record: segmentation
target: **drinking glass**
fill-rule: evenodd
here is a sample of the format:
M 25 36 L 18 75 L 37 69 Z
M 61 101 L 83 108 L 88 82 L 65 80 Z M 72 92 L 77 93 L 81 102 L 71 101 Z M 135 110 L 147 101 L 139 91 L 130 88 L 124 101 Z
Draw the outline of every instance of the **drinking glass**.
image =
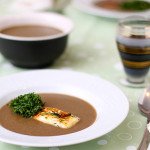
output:
M 146 84 L 146 78 L 149 70 L 150 64 L 150 20 L 144 17 L 140 16 L 130 16 L 119 21 L 117 31 L 117 35 L 116 40 L 117 46 L 120 56 L 124 69 L 126 75 L 126 79 L 122 79 L 119 81 L 125 85 L 129 86 L 138 87 L 145 86 Z
M 61 13 L 66 6 L 69 5 L 69 4 L 71 0 L 54 0 L 53 1 L 52 0 L 53 6 L 52 10 L 58 12 L 60 12 Z

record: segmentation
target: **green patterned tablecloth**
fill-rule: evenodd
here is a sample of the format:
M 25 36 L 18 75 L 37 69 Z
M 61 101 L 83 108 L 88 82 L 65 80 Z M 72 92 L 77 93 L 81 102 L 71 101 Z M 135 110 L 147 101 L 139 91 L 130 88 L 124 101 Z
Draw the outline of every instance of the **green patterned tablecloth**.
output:
M 117 21 L 99 17 L 86 14 L 81 12 L 72 6 L 70 6 L 65 10 L 64 14 L 73 20 L 75 27 L 70 37 L 67 49 L 60 59 L 52 66 L 49 69 L 53 68 L 74 70 L 76 71 L 85 72 L 95 76 L 98 76 L 111 82 L 118 86 L 125 94 L 129 101 L 130 105 L 130 109 L 129 113 L 127 117 L 122 124 L 111 132 L 99 138 L 85 143 L 69 146 L 64 147 L 46 148 L 31 148 L 18 146 L 7 144 L 0 142 L 0 150 L 22 150 L 26 149 L 33 150 L 135 150 L 141 140 L 146 123 L 146 118 L 139 113 L 137 106 L 137 102 L 140 95 L 143 91 L 143 89 L 133 88 L 126 87 L 119 84 L 119 78 L 125 75 L 124 74 L 118 53 L 116 48 L 115 41 L 115 36 Z M 13 66 L 6 60 L 0 55 L 0 76 L 10 75 L 10 74 L 18 72 L 26 71 L 26 69 L 17 68 Z M 10 1 L 7 0 L 7 5 L 2 4 L 2 0 L 0 2 L 0 14 L 3 15 L 13 13 L 7 8 L 10 8 Z

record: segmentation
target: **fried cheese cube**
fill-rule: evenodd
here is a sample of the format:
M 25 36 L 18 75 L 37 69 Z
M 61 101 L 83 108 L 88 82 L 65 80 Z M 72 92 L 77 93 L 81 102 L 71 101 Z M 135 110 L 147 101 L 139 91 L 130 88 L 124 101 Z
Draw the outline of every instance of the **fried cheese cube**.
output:
M 50 107 L 45 107 L 43 110 L 33 117 L 34 119 L 50 125 L 66 129 L 70 128 L 75 125 L 75 124 L 79 122 L 80 118 L 79 118 L 76 116 L 68 112 L 63 111 L 59 109 Z

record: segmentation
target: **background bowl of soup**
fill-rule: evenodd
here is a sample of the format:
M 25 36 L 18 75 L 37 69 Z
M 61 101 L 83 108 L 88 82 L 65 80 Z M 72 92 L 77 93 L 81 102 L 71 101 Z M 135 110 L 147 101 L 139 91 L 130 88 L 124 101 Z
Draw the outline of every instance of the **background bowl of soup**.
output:
M 5 16 L 0 18 L 0 51 L 3 56 L 14 65 L 19 67 L 30 68 L 40 68 L 45 67 L 51 65 L 54 61 L 58 59 L 64 51 L 67 45 L 68 37 L 73 28 L 73 24 L 71 20 L 65 16 L 54 13 L 29 13 L 27 14 L 22 14 L 9 16 Z

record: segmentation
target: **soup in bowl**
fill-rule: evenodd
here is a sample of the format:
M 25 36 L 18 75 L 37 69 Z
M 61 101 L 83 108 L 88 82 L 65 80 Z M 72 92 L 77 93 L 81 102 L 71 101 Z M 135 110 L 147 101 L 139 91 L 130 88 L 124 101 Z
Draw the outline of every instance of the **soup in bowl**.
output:
M 73 25 L 72 21 L 68 18 L 62 15 L 60 15 L 56 13 L 30 13 L 26 14 L 22 14 L 9 16 L 5 16 L 0 18 L 0 51 L 3 56 L 14 65 L 17 66 L 27 68 L 40 68 L 45 67 L 51 65 L 54 61 L 58 59 L 64 51 L 67 45 L 68 37 L 71 31 L 72 31 Z

